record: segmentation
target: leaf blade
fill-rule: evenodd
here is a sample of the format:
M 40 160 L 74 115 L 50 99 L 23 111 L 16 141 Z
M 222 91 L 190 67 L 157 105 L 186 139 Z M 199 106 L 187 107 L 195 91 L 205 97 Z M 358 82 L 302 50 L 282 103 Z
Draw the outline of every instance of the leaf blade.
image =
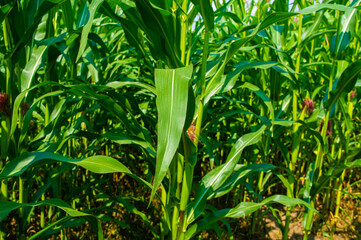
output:
M 158 141 L 157 152 L 156 169 L 151 197 L 151 201 L 158 187 L 161 183 L 175 154 L 179 144 L 186 117 L 188 94 L 188 84 L 192 74 L 193 66 L 191 65 L 187 67 L 175 69 L 156 69 L 155 74 L 155 78 L 157 93 L 157 98 L 156 103 L 159 115 L 158 126 Z

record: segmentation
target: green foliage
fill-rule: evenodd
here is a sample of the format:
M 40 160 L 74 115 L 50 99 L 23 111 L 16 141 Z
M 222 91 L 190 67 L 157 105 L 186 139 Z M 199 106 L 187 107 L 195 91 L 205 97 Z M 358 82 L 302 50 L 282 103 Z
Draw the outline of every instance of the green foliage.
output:
M 276 1 L 160 0 L 92 0 L 86 1 L 54 0 L 26 1 L 3 1 L 0 6 L 0 59 L 0 127 L 1 145 L 0 174 L 0 239 L 38 239 L 56 235 L 61 238 L 110 239 L 122 234 L 128 238 L 143 238 L 142 231 L 156 239 L 190 239 L 213 228 L 219 238 L 233 238 L 233 218 L 240 218 L 249 230 L 247 234 L 251 239 L 264 216 L 260 210 L 275 217 L 284 239 L 288 239 L 291 214 L 297 205 L 302 209 L 304 240 L 320 231 L 319 226 L 331 222 L 329 235 L 333 235 L 341 218 L 343 194 L 348 194 L 358 204 L 360 156 L 360 93 L 360 1 L 316 2 L 304 1 Z M 275 208 L 280 204 L 286 207 L 285 211 Z M 317 213 L 325 223 L 314 218 Z M 353 234 L 359 237 L 361 233 L 354 229 Z M 281 221 L 282 215 L 286 215 L 286 222 Z

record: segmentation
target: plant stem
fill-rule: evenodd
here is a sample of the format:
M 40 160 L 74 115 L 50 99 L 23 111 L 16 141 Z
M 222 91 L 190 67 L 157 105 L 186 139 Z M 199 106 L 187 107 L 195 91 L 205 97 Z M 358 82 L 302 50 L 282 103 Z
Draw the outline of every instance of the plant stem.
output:
M 290 173 L 289 180 L 291 188 L 290 190 L 287 190 L 287 197 L 294 197 L 295 192 L 294 185 L 295 166 L 296 166 L 299 153 L 300 145 L 300 135 L 298 131 L 299 130 L 299 126 L 298 122 L 293 124 L 292 139 L 293 139 L 292 144 L 292 148 L 291 161 L 289 164 L 289 169 Z M 298 49 L 297 55 L 296 66 L 296 74 L 300 74 L 300 70 L 301 54 L 302 50 L 300 46 L 301 43 L 303 14 L 299 15 L 299 21 L 298 36 L 297 41 L 298 45 L 297 49 Z M 293 90 L 292 106 L 293 116 L 293 120 L 296 121 L 298 120 L 298 90 L 296 85 Z M 284 240 L 288 239 L 288 235 L 290 220 L 291 219 L 290 208 L 288 208 L 286 214 L 286 219 L 285 226 L 283 234 L 283 238 Z M 296 75 L 296 79 L 299 79 L 298 75 Z M 301 116 L 304 114 L 302 112 Z
M 204 100 L 205 84 L 206 86 L 205 79 L 206 72 L 208 53 L 209 33 L 206 29 L 205 31 L 205 35 L 203 52 L 202 61 L 200 81 L 201 81 L 201 92 L 199 106 L 198 110 L 198 114 L 195 131 L 195 141 L 194 143 L 196 147 L 198 146 L 200 130 L 201 128 L 203 115 L 204 105 Z
M 182 178 L 182 184 L 180 200 L 179 215 L 179 223 L 178 228 L 177 235 L 180 240 L 184 239 L 184 231 L 185 233 L 187 227 L 185 219 L 185 213 L 192 188 L 193 175 L 194 169 L 194 165 L 193 167 L 192 162 L 189 158 L 192 153 L 191 153 L 188 145 L 186 142 L 185 134 L 183 132 L 183 136 L 184 156 L 185 156 L 184 163 L 184 174 Z
M 185 169 L 184 172 L 182 189 L 180 207 L 179 217 L 178 240 L 184 240 L 184 234 L 186 230 L 187 226 L 185 219 L 185 213 L 189 198 L 192 187 L 193 174 L 194 170 L 195 163 L 191 162 L 188 158 L 190 153 L 190 149 L 188 149 L 188 145 L 185 141 L 185 137 L 184 140 Z M 201 127 L 204 107 L 204 105 L 205 79 L 207 63 L 208 53 L 209 36 L 210 34 L 206 28 L 205 35 L 203 51 L 201 71 L 200 79 L 201 83 L 201 90 L 199 106 L 198 111 L 198 115 L 195 130 L 195 135 L 194 144 L 197 148 L 199 140 L 199 135 Z M 197 150 L 194 154 L 196 154 Z

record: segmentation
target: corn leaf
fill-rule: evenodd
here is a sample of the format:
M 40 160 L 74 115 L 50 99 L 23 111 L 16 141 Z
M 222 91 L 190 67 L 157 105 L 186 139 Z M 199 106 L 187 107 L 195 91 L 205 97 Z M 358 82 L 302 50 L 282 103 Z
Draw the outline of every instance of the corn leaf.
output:
M 12 211 L 20 208 L 27 207 L 34 207 L 46 205 L 49 206 L 53 206 L 61 209 L 67 213 L 71 217 L 82 217 L 87 218 L 93 229 L 98 235 L 98 239 L 103 239 L 103 234 L 100 223 L 99 222 L 95 217 L 90 214 L 79 211 L 76 210 L 69 206 L 67 203 L 60 199 L 52 198 L 54 199 L 49 199 L 42 201 L 34 203 L 21 203 L 6 201 L 1 201 L 0 204 L 0 221 L 1 221 Z M 71 218 L 67 218 L 65 219 L 69 219 Z M 92 223 L 97 222 L 94 224 Z
M 187 210 L 187 223 L 188 225 L 193 222 L 196 218 L 200 216 L 204 209 L 207 198 L 215 191 L 221 187 L 232 174 L 244 148 L 247 146 L 257 143 L 260 139 L 262 135 L 266 128 L 264 124 L 260 129 L 253 133 L 246 134 L 240 138 L 238 140 L 232 148 L 227 158 L 226 163 L 217 167 L 211 171 L 203 177 L 201 185 L 198 189 L 195 196 L 195 200 L 188 205 Z
M 342 93 L 346 92 L 350 92 L 354 87 L 356 83 L 358 76 L 358 75 L 361 71 L 361 61 L 358 61 L 353 63 L 350 66 L 345 69 L 337 83 L 336 89 L 330 92 L 330 97 L 325 103 L 325 108 L 326 108 L 328 112 L 332 106 L 337 100 L 341 95 Z
M 80 41 L 80 45 L 78 53 L 76 60 L 77 63 L 78 61 L 83 54 L 85 49 L 87 45 L 88 37 L 88 35 L 91 29 L 95 15 L 95 14 L 100 6 L 101 4 L 104 0 L 93 0 L 89 7 L 89 16 L 87 24 L 83 27 Z
M 177 150 L 180 141 L 186 118 L 188 95 L 188 86 L 192 73 L 193 68 L 191 65 L 187 67 L 175 69 L 156 69 L 155 74 L 155 78 L 157 93 L 157 99 L 156 101 L 158 113 L 158 136 L 157 151 L 156 170 L 154 178 L 154 183 L 151 196 L 151 200 L 153 198 L 157 188 L 161 183 L 167 172 L 171 162 Z
M 42 160 L 50 160 L 57 161 L 74 164 L 82 167 L 90 171 L 101 174 L 117 172 L 121 172 L 131 174 L 130 170 L 117 160 L 113 158 L 105 156 L 98 155 L 82 159 L 71 159 L 57 154 L 46 152 L 34 152 L 30 153 L 25 153 L 9 162 L 3 169 L 0 174 L 0 179 L 4 179 L 20 175 L 28 169 L 31 165 L 36 163 Z

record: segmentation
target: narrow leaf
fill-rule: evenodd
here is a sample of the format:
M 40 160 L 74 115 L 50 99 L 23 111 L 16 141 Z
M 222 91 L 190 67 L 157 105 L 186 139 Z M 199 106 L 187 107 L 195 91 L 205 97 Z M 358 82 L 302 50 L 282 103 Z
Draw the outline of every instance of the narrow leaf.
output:
M 196 194 L 195 199 L 187 208 L 187 224 L 189 224 L 193 221 L 198 217 L 199 217 L 205 207 L 205 203 L 208 197 L 215 191 L 223 185 L 233 172 L 236 165 L 240 157 L 242 152 L 245 147 L 256 143 L 260 140 L 261 136 L 267 127 L 264 124 L 257 132 L 251 133 L 246 134 L 240 138 L 238 140 L 232 148 L 227 158 L 226 163 L 210 171 L 207 175 L 203 177 L 201 185 L 198 189 Z
M 201 14 L 206 30 L 212 32 L 214 28 L 214 13 L 211 4 L 209 0 L 192 0 L 192 3 L 196 6 L 198 10 Z
M 359 74 L 361 70 L 361 61 L 358 61 L 353 63 L 348 67 L 345 70 L 338 81 L 336 89 L 330 92 L 330 99 L 326 101 L 325 106 L 327 110 L 328 111 L 329 111 L 331 107 L 341 95 L 342 93 L 346 92 L 350 92 L 354 87 L 356 83 Z
M 81 36 L 79 51 L 77 56 L 76 61 L 77 62 L 83 54 L 87 44 L 88 39 L 88 35 L 91 29 L 93 22 L 94 16 L 101 4 L 104 0 L 93 0 L 89 7 L 89 18 L 87 23 L 83 28 Z
M 90 171 L 101 174 L 107 173 L 120 172 L 131 174 L 130 170 L 117 160 L 113 158 L 99 155 L 86 158 L 82 159 L 71 159 L 57 154 L 46 152 L 33 152 L 31 153 L 25 153 L 9 162 L 0 173 L 0 179 L 4 179 L 16 176 L 18 176 L 28 169 L 33 164 L 38 162 L 42 160 L 51 160 L 74 164 L 82 167 Z

